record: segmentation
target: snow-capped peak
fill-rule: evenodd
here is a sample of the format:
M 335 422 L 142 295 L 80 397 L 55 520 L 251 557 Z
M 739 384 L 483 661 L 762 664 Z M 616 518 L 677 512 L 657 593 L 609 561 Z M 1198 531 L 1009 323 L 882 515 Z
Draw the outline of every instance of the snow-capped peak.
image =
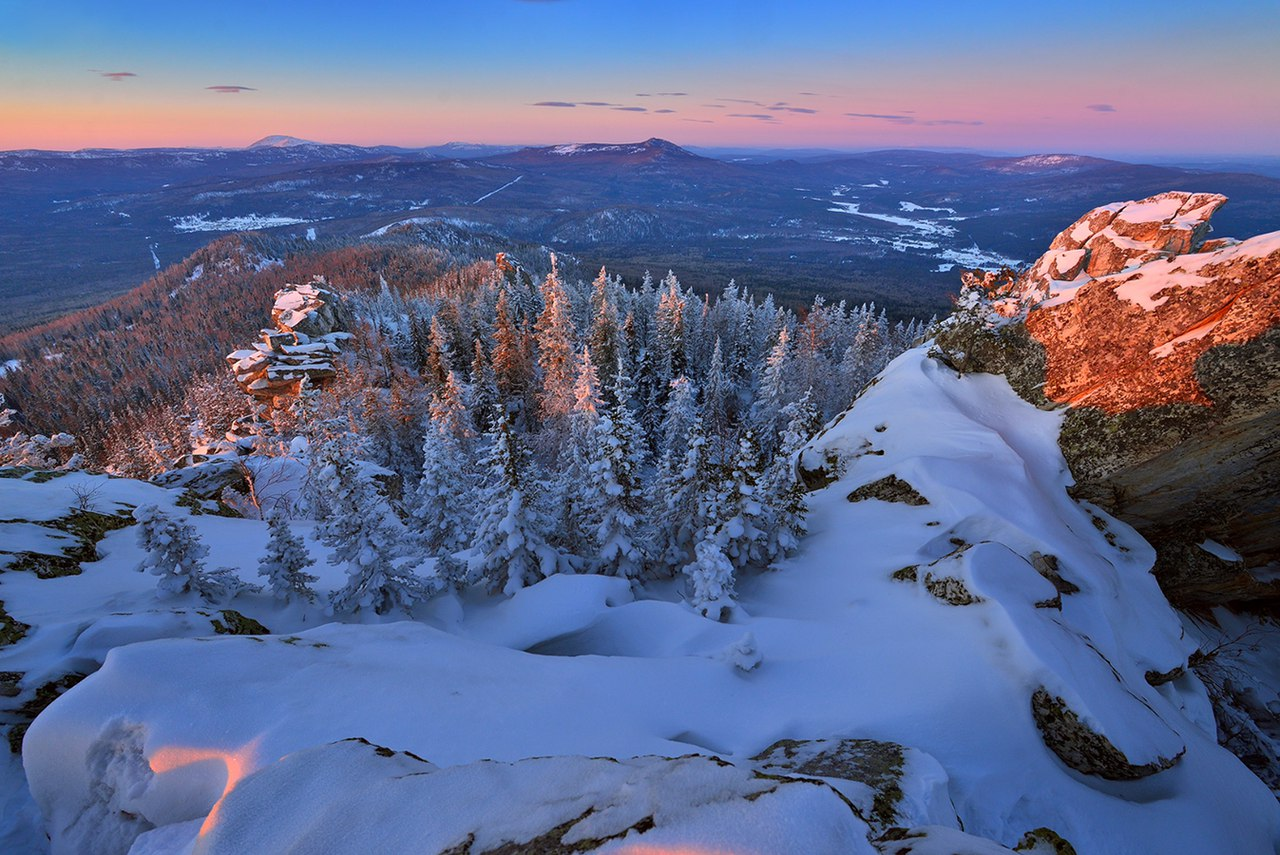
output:
M 321 143 L 286 135 L 269 135 L 258 140 L 247 147 L 251 149 L 266 148 L 282 148 L 312 145 L 320 145 Z

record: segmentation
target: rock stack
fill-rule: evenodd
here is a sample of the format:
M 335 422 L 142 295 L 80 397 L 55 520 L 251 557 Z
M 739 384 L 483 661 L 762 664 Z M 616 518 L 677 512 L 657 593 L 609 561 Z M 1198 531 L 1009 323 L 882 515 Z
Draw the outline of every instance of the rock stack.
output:
M 298 395 L 303 379 L 310 384 L 321 383 L 336 374 L 334 360 L 340 352 L 338 342 L 348 337 L 346 318 L 338 295 L 326 288 L 323 278 L 302 285 L 290 284 L 276 293 L 272 313 L 274 328 L 261 330 L 261 340 L 247 349 L 236 350 L 226 357 L 237 382 L 243 391 L 260 400 L 269 401 L 278 397 Z

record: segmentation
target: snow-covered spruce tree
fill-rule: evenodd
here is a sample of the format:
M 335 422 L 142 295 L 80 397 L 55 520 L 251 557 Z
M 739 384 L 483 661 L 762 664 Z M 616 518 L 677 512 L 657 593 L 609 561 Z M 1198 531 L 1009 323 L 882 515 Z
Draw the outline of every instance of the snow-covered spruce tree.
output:
M 542 519 L 536 510 L 533 493 L 538 483 L 530 459 L 507 419 L 503 418 L 489 439 L 490 450 L 480 468 L 487 473 L 487 482 L 481 497 L 482 510 L 469 561 L 469 578 L 484 581 L 491 592 L 502 591 L 511 596 L 522 588 L 559 571 L 561 567 L 561 555 L 547 542 Z
M 269 538 L 265 555 L 260 559 L 258 574 L 267 578 L 269 587 L 276 598 L 288 603 L 298 600 L 315 601 L 316 593 L 312 586 L 317 577 L 304 571 L 315 562 L 302 540 L 291 531 L 284 510 L 278 507 L 268 516 Z
M 708 531 L 706 536 L 697 542 L 695 549 L 695 560 L 683 568 L 689 582 L 690 590 L 688 601 L 693 608 L 706 617 L 722 621 L 726 619 L 734 604 L 734 566 L 725 555 L 714 534 Z
M 572 556 L 593 555 L 596 551 L 595 530 L 600 514 L 598 497 L 592 483 L 590 455 L 603 404 L 594 357 L 589 347 L 584 347 L 577 361 L 574 408 L 570 416 L 570 431 L 569 446 L 560 470 L 549 487 L 551 495 L 547 496 L 553 509 L 548 514 L 554 521 L 554 537 L 556 545 Z
M 715 541 L 735 568 L 739 569 L 763 562 L 765 536 L 758 470 L 759 452 L 752 433 L 748 430 L 740 437 L 726 466 L 712 502 L 705 512 L 713 527 Z
M 807 391 L 802 399 L 783 408 L 782 414 L 788 421 L 781 434 L 778 450 L 763 476 L 763 497 L 765 501 L 765 556 L 771 561 L 777 561 L 794 552 L 807 530 L 805 519 L 807 515 L 807 491 L 796 474 L 796 457 L 811 437 L 811 431 L 817 419 L 817 411 L 813 404 L 811 391 Z
M 426 423 L 422 444 L 423 465 L 413 504 L 413 513 L 418 531 L 429 551 L 438 556 L 450 555 L 467 547 L 473 533 L 476 482 L 472 466 L 469 419 L 459 397 L 449 394 L 455 375 L 450 371 L 449 378 L 441 392 L 433 395 L 430 420 Z
M 618 343 L 620 328 L 616 306 L 611 295 L 612 285 L 604 266 L 593 282 L 590 301 L 591 315 L 591 324 L 587 341 L 598 372 L 603 371 L 607 374 L 617 362 L 619 352 Z
M 538 354 L 538 363 L 542 377 L 542 390 L 539 400 L 539 414 L 544 423 L 563 432 L 574 402 L 576 333 L 573 324 L 570 301 L 559 275 L 554 254 L 552 254 L 552 269 L 544 281 L 541 290 L 544 305 L 535 325 Z
M 779 332 L 778 339 L 766 357 L 758 391 L 752 408 L 750 422 L 766 453 L 774 450 L 779 420 L 787 397 L 787 373 L 790 355 L 789 333 L 784 326 Z
M 175 596 L 188 592 L 195 592 L 207 601 L 217 601 L 235 593 L 242 585 L 225 570 L 209 572 L 203 563 L 209 552 L 193 526 L 163 511 L 155 503 L 136 508 L 134 516 L 138 523 L 138 544 L 146 554 L 137 569 L 141 572 L 148 571 L 160 577 L 156 587 L 162 596 Z
M 703 381 L 702 396 L 702 418 L 713 450 L 717 451 L 721 440 L 727 435 L 729 428 L 729 412 L 731 389 L 725 370 L 721 337 L 717 337 L 709 364 Z
M 324 444 L 319 450 L 319 488 L 326 496 L 326 515 L 318 529 L 322 542 L 333 549 L 328 563 L 343 567 L 350 577 L 347 585 L 331 594 L 330 609 L 333 613 L 351 613 L 368 608 L 382 615 L 397 607 L 406 609 L 433 593 L 430 585 L 406 567 L 415 557 L 409 546 L 409 536 L 390 503 L 377 487 L 365 463 L 356 459 L 345 442 L 338 439 Z
M 708 455 L 701 418 L 694 402 L 692 384 L 685 378 L 677 378 L 672 384 L 662 428 L 664 445 L 650 501 L 653 511 L 654 533 L 654 552 L 657 562 L 673 575 L 692 559 L 694 547 L 708 521 L 705 515 L 709 493 L 715 489 L 716 483 Z
M 612 386 L 614 404 L 597 420 L 588 452 L 590 480 L 598 515 L 595 537 L 599 552 L 592 565 L 596 572 L 633 579 L 639 577 L 645 566 L 647 547 L 642 536 L 640 520 L 644 495 L 640 478 L 643 459 L 640 430 L 626 402 L 631 396 L 631 382 L 620 360 Z

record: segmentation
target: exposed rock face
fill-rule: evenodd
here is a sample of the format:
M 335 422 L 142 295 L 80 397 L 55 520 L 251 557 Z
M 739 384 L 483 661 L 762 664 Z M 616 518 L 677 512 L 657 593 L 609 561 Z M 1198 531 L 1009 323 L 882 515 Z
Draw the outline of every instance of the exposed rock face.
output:
M 944 359 L 960 370 L 1004 372 L 1020 395 L 1043 407 L 1068 406 L 1059 442 L 1077 481 L 1074 495 L 1097 504 L 1139 529 L 1162 553 L 1155 570 L 1170 599 L 1182 606 L 1280 600 L 1280 585 L 1264 583 L 1245 570 L 1280 566 L 1280 367 L 1280 231 L 1241 241 L 1207 239 L 1210 217 L 1227 200 L 1219 195 L 1169 192 L 1136 202 L 1116 203 L 1093 210 L 1056 237 L 1049 251 L 1023 276 L 1010 280 L 970 280 L 969 285 L 987 289 L 988 322 L 962 321 L 938 338 Z M 1198 547 L 1207 537 L 1230 546 L 1244 561 L 1216 561 Z
M 261 330 L 261 342 L 254 343 L 250 348 L 234 351 L 226 357 L 237 382 L 246 393 L 263 400 L 298 394 L 303 379 L 310 383 L 322 382 L 335 375 L 334 357 L 340 352 L 337 342 L 347 337 L 347 320 L 338 295 L 324 287 L 322 279 L 303 285 L 289 285 L 277 292 L 271 316 L 276 328 Z

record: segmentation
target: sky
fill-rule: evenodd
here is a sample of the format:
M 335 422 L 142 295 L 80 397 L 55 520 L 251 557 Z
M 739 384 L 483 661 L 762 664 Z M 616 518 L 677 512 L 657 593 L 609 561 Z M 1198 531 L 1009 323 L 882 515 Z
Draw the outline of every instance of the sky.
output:
M 1280 2 L 1268 0 L 1077 2 L 798 0 L 423 0 L 412 2 L 224 0 L 209 4 L 150 0 L 0 0 L 0 149 L 175 146 L 243 146 L 272 133 L 328 142 L 417 146 L 457 140 L 501 144 L 632 141 L 658 136 L 684 145 L 856 149 L 909 146 L 1022 153 L 1280 155 Z

